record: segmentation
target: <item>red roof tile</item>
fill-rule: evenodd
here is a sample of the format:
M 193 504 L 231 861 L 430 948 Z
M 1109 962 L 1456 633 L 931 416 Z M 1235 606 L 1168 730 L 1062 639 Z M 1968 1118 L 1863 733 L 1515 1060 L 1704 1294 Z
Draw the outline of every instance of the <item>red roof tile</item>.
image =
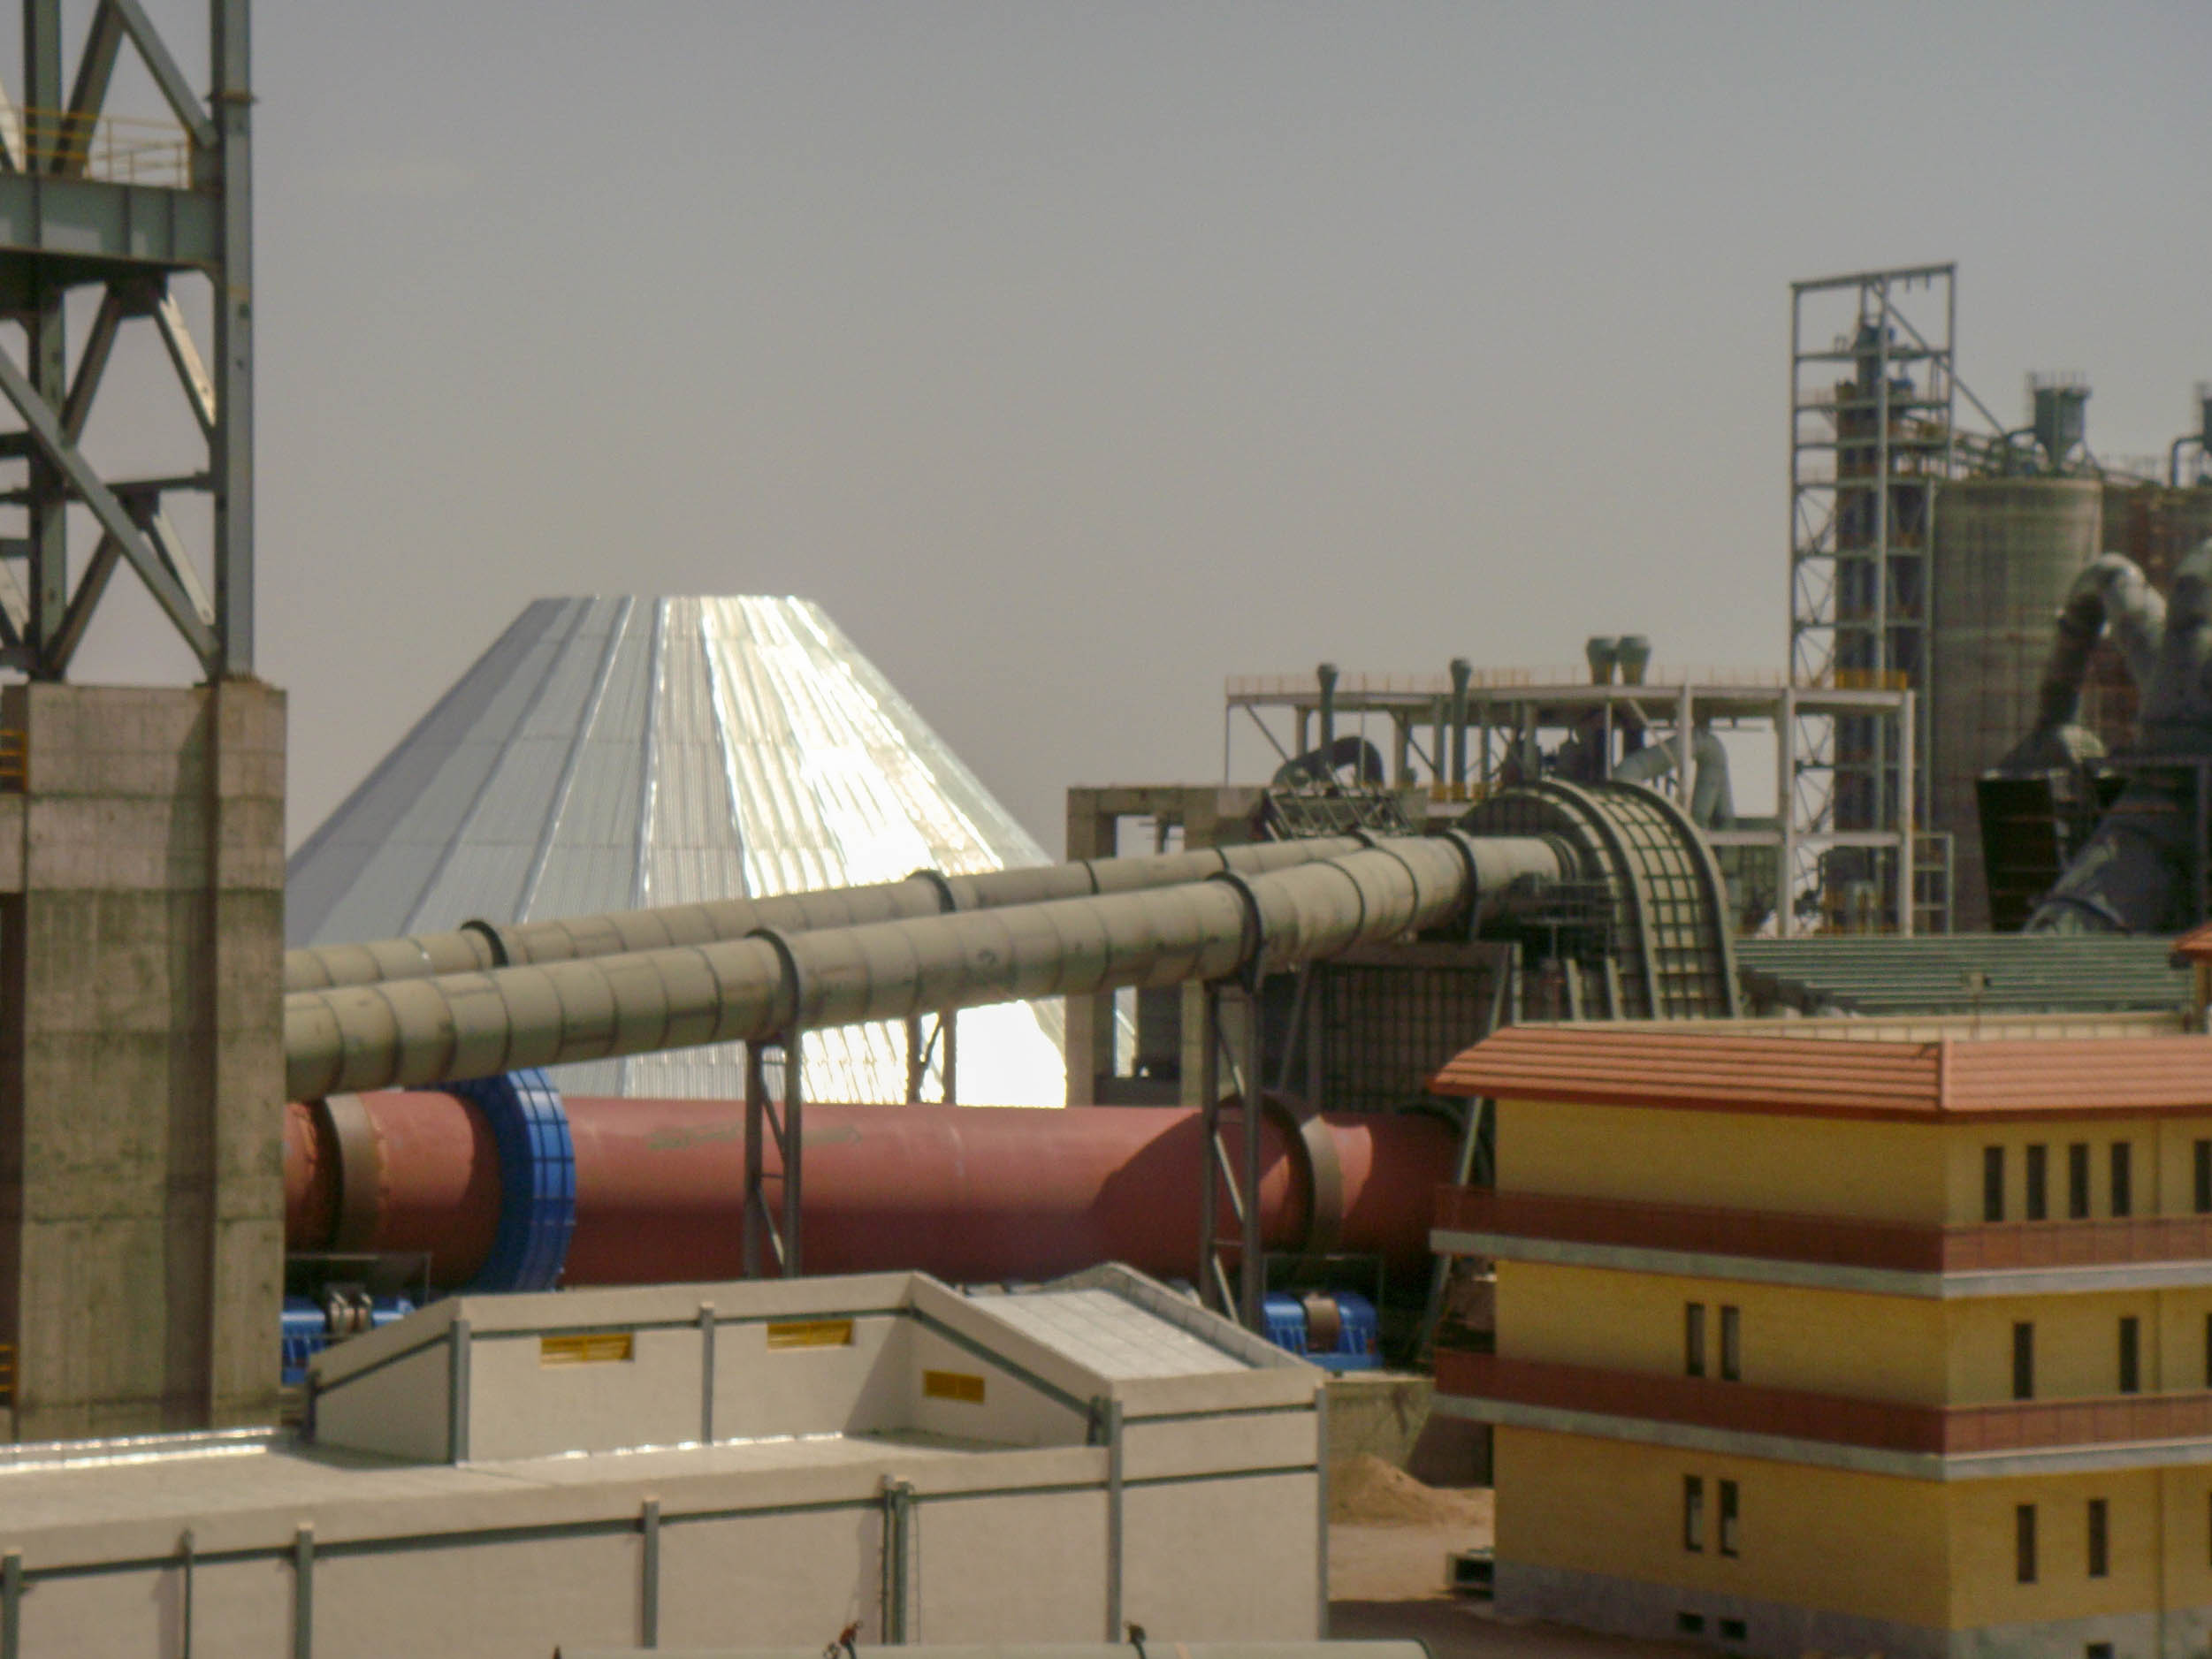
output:
M 1448 1095 L 1842 1117 L 2212 1112 L 2212 1039 L 2198 1036 L 2106 1039 L 1869 1041 L 1756 1036 L 1719 1026 L 1664 1032 L 1570 1025 L 1508 1027 L 1461 1054 L 1438 1072 L 1430 1087 Z

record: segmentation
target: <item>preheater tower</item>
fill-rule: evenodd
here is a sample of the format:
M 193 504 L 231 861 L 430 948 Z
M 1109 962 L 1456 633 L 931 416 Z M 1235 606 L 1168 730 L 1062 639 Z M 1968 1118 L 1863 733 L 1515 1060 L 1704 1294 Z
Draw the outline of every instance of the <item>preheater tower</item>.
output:
M 28 678 L 0 694 L 0 1426 L 28 1439 L 271 1420 L 281 1259 L 281 948 L 284 726 L 282 696 L 253 679 L 252 319 L 248 0 L 210 0 L 207 92 L 197 91 L 136 0 L 99 0 L 81 36 L 65 40 L 61 0 L 22 0 L 20 109 L 0 118 L 0 310 L 22 331 L 22 348 L 0 339 L 0 392 L 21 425 L 0 435 L 0 461 L 25 470 L 0 498 L 19 521 L 0 545 L 0 660 Z M 151 324 L 174 368 L 202 447 L 160 476 L 106 477 L 81 445 L 104 370 L 126 323 Z M 69 666 L 117 572 L 127 565 L 190 651 L 204 677 L 192 688 L 92 688 L 67 684 Z M 157 120 L 123 119 L 107 110 L 110 82 L 126 52 L 140 60 L 165 107 Z M 211 498 L 212 545 L 195 562 L 164 507 L 179 491 Z M 204 279 L 211 298 L 213 360 L 202 357 L 180 301 L 182 278 Z M 99 534 L 88 555 L 72 559 L 72 510 L 88 514 Z M 73 355 L 66 308 L 88 300 L 95 309 Z

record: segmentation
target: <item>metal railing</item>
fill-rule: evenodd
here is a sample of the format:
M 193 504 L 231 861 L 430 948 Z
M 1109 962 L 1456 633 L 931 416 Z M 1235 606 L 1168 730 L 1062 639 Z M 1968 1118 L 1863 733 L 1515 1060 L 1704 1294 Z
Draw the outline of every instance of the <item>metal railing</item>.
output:
M 1636 684 L 1593 685 L 1586 665 L 1544 666 L 1492 666 L 1474 669 L 1468 681 L 1470 691 L 1530 689 L 1610 690 L 1621 696 L 1682 689 L 1781 690 L 1793 682 L 1783 670 L 1738 666 L 1654 665 Z M 1337 679 L 1335 694 L 1339 703 L 1366 696 L 1448 698 L 1453 690 L 1449 676 L 1442 673 L 1344 673 Z M 1226 678 L 1224 692 L 1230 701 L 1264 699 L 1318 701 L 1316 676 L 1307 673 L 1236 675 Z M 1879 677 L 1872 672 L 1844 669 L 1797 679 L 1797 689 L 1904 689 L 1910 681 L 1901 671 Z
M 1637 684 L 1594 685 L 1585 666 L 1519 667 L 1496 666 L 1475 669 L 1468 679 L 1469 692 L 1529 689 L 1587 691 L 1607 690 L 1622 698 L 1680 690 L 1903 690 L 1911 688 L 1908 672 L 1834 667 L 1795 678 L 1781 669 L 1662 665 L 1650 667 Z M 1362 697 L 1449 697 L 1453 692 L 1449 675 L 1438 673 L 1344 673 L 1336 681 L 1335 695 L 1339 708 Z M 1316 675 L 1305 673 L 1236 675 L 1226 678 L 1224 694 L 1230 702 L 1275 701 L 1316 704 L 1320 696 Z
M 187 188 L 191 182 L 191 143 L 183 127 L 171 121 L 118 116 L 84 117 L 61 110 L 0 109 L 0 137 L 19 170 L 29 172 L 69 174 L 106 182 L 175 188 Z

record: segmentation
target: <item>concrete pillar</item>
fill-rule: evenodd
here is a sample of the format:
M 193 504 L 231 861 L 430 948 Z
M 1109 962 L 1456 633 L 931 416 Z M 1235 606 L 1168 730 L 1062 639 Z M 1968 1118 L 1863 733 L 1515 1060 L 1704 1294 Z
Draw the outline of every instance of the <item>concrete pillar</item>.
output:
M 19 803 L 0 818 L 0 1341 L 15 1348 L 14 1435 L 30 1440 L 275 1421 L 283 1252 L 281 1177 L 284 696 L 259 682 L 240 681 L 185 689 L 24 684 L 0 690 L 0 728 L 23 735 L 26 761 Z

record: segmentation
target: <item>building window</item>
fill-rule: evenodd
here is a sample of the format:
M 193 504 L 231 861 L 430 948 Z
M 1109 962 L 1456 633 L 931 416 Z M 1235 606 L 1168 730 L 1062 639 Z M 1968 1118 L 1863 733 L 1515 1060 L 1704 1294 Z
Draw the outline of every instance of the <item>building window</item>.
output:
M 1704 1484 L 1701 1476 L 1686 1475 L 1683 1480 L 1682 1541 L 1685 1551 L 1700 1552 L 1704 1549 Z
M 2048 1147 L 2040 1144 L 2028 1145 L 2025 1150 L 2024 1191 L 2024 1213 L 2025 1220 L 2038 1221 L 2048 1219 Z
M 2102 1578 L 2109 1575 L 2109 1511 L 2107 1499 L 2094 1497 L 2087 1503 L 2087 1573 L 2090 1578 Z
M 2110 1150 L 2110 1183 L 2111 1214 L 2115 1218 L 2132 1215 L 2132 1148 L 2129 1142 L 2113 1142 Z
M 1728 1480 L 1718 1481 L 1719 1516 L 1718 1534 L 1719 1553 L 1725 1556 L 1735 1557 L 1738 1553 L 1737 1525 L 1739 1510 L 1737 1482 Z
M 2017 1582 L 2033 1585 L 2037 1580 L 2036 1505 L 2022 1504 L 2016 1507 L 2016 1571 Z
M 2086 1143 L 2074 1143 L 2068 1146 L 2069 1218 L 2077 1220 L 2087 1218 L 2090 1213 L 2090 1177 L 2089 1148 Z
M 2133 1315 L 2120 1319 L 2118 1336 L 2118 1392 L 2132 1395 L 2140 1390 L 2140 1320 Z
M 1748 1626 L 1745 1620 L 1722 1617 L 1718 1625 L 1720 1638 L 1723 1642 L 1740 1643 L 1748 1640 Z
M 2199 1214 L 2212 1213 L 2212 1139 L 2198 1139 L 2193 1144 L 2193 1183 L 2194 1211 Z
M 1686 1304 L 1684 1328 L 1684 1357 L 1685 1374 L 1693 1377 L 1704 1377 L 1706 1370 L 1705 1305 L 1697 1303 Z
M 2085 1645 L 2085 1659 L 2114 1659 L 2114 1645 L 2109 1642 L 2096 1642 Z
M 1742 1370 L 1740 1309 L 1733 1305 L 1723 1305 L 1720 1310 L 1720 1374 L 1722 1380 L 1740 1381 Z
M 1705 1627 L 1705 1620 L 1703 1615 L 1682 1610 L 1676 1615 L 1676 1629 L 1679 1633 L 1691 1635 L 1702 1635 Z
M 2034 1398 L 2034 1328 L 2032 1322 L 2015 1322 L 2012 1328 L 2012 1398 L 2022 1401 Z
M 1983 1154 L 1983 1219 L 1985 1222 L 2002 1222 L 2004 1218 L 2004 1150 L 2001 1145 L 1986 1146 Z

